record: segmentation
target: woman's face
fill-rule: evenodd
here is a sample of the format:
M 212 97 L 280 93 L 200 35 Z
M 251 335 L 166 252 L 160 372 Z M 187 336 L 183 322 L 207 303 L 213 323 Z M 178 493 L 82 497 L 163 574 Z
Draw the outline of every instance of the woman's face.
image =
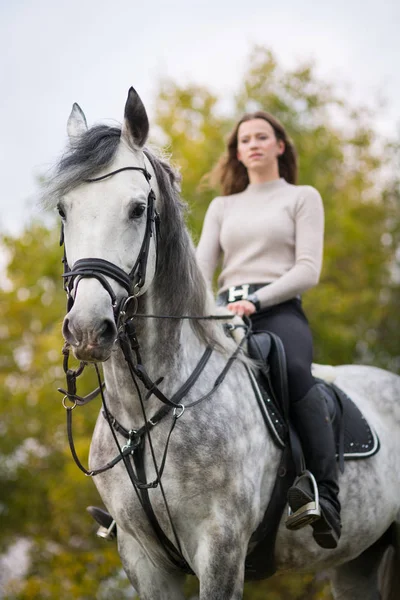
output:
M 278 156 L 284 152 L 285 147 L 283 141 L 276 139 L 274 130 L 270 123 L 261 118 L 257 118 L 241 123 L 238 130 L 237 157 L 243 163 L 247 170 L 262 171 L 268 171 L 273 167 L 277 167 Z

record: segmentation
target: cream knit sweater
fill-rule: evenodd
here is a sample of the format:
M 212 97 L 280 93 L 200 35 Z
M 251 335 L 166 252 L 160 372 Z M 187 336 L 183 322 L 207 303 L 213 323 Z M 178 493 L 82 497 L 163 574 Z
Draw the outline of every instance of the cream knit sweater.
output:
M 216 268 L 222 255 L 222 268 L 218 281 L 220 293 L 231 287 L 247 283 L 260 284 L 269 284 L 256 292 L 262 309 L 288 300 L 318 284 L 322 264 L 324 223 L 324 214 L 322 200 L 317 190 L 310 186 L 297 186 L 288 184 L 283 178 L 269 182 L 249 185 L 243 192 L 229 196 L 217 197 L 210 204 L 205 217 L 202 234 L 197 249 L 197 260 L 203 274 L 210 285 Z

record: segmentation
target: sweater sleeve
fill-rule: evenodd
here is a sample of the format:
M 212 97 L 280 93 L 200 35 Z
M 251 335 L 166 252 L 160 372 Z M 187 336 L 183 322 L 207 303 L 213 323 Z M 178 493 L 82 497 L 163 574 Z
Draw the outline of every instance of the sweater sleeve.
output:
M 207 210 L 204 221 L 201 236 L 196 251 L 196 258 L 201 271 L 207 282 L 211 288 L 213 276 L 222 252 L 220 244 L 220 234 L 222 222 L 223 210 L 223 197 L 216 197 L 210 204 Z
M 272 306 L 293 298 L 314 286 L 318 283 L 322 266 L 323 252 L 324 222 L 324 211 L 321 196 L 317 190 L 309 186 L 304 186 L 299 194 L 294 215 L 295 221 L 295 263 L 292 268 L 275 281 L 257 291 L 257 295 L 260 301 L 261 308 Z

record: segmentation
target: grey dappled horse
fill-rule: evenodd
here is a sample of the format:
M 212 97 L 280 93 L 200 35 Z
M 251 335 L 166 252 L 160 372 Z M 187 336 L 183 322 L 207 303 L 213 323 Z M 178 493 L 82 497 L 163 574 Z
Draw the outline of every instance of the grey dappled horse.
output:
M 144 418 L 138 395 L 148 391 L 139 380 L 137 388 L 116 338 L 115 307 L 130 291 L 120 271 L 130 274 L 137 298 L 128 305 L 141 315 L 212 315 L 217 311 L 195 262 L 194 250 L 184 223 L 176 176 L 166 161 L 143 149 L 149 127 L 145 107 L 132 87 L 127 98 L 123 128 L 99 126 L 88 129 L 81 109 L 75 104 L 67 126 L 72 145 L 61 161 L 48 191 L 49 201 L 58 206 L 63 221 L 67 259 L 72 271 L 82 259 L 101 259 L 100 264 L 117 265 L 119 275 L 111 276 L 110 267 L 97 276 L 73 277 L 73 304 L 64 320 L 63 333 L 79 360 L 103 362 L 108 410 L 126 430 L 143 428 Z M 182 555 L 200 581 L 200 600 L 239 600 L 243 595 L 244 565 L 250 537 L 262 519 L 270 498 L 281 454 L 266 429 L 247 374 L 245 357 L 238 357 L 215 394 L 184 412 L 175 422 L 160 486 L 148 490 L 152 506 L 162 530 L 175 547 L 178 539 Z M 380 452 L 367 460 L 348 462 L 340 479 L 343 531 L 337 550 L 322 550 L 313 540 L 311 526 L 295 532 L 286 530 L 283 516 L 276 540 L 276 563 L 279 570 L 330 570 L 335 599 L 350 600 L 377 600 L 378 596 L 378 569 L 388 544 L 382 536 L 392 526 L 394 548 L 384 572 L 388 598 L 400 598 L 399 522 L 400 494 L 400 377 L 380 369 L 361 366 L 336 367 L 336 383 L 354 399 L 381 439 Z M 224 332 L 221 322 L 138 317 L 134 319 L 142 363 L 151 379 L 167 398 L 172 398 L 195 370 L 208 344 L 215 350 L 181 403 L 187 406 L 210 391 L 236 345 Z M 171 562 L 142 508 L 122 459 L 111 469 L 93 478 L 102 498 L 118 525 L 118 547 L 125 572 L 143 600 L 183 600 L 184 573 Z M 90 449 L 90 469 L 97 469 L 118 455 L 116 440 L 122 448 L 128 442 L 119 431 L 112 431 L 105 417 L 99 414 Z M 150 430 L 155 458 L 160 466 L 174 416 L 172 411 Z M 157 478 L 149 445 L 146 441 L 144 462 L 147 482 Z M 145 219 L 152 189 L 155 195 L 154 220 L 160 219 L 158 242 L 153 221 Z M 148 419 L 157 413 L 161 405 L 159 398 L 150 394 L 144 405 Z M 143 263 L 143 239 L 150 233 Z M 170 513 L 169 519 L 162 493 L 164 491 Z

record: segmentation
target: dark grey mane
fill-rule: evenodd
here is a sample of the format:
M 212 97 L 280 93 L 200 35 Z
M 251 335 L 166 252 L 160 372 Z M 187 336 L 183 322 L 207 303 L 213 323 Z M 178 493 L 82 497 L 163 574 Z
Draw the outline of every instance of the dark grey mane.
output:
M 158 254 L 159 260 L 154 286 L 155 297 L 163 300 L 158 308 L 159 314 L 201 316 L 205 316 L 206 298 L 207 294 L 206 284 L 196 263 L 194 248 L 184 221 L 184 213 L 187 205 L 182 202 L 179 193 L 179 178 L 177 174 L 167 162 L 157 157 L 146 148 L 145 154 L 152 166 L 156 176 L 160 192 L 161 202 L 159 207 L 161 224 L 161 234 L 159 242 Z M 210 343 L 215 347 L 227 346 L 219 336 L 215 336 L 216 327 L 206 321 L 190 321 L 194 330 L 206 343 Z
M 185 205 L 179 196 L 179 185 L 180 177 L 167 161 L 160 158 L 147 148 L 143 151 L 151 164 L 155 173 L 160 192 L 160 203 L 158 207 L 161 221 L 157 271 L 154 283 L 154 297 L 160 299 L 160 304 L 156 307 L 158 314 L 201 316 L 205 314 L 207 292 L 205 282 L 196 263 L 193 245 L 184 221 Z M 44 203 L 49 207 L 54 207 L 62 196 L 112 163 L 120 142 L 121 128 L 99 125 L 91 128 L 79 137 L 68 149 L 57 165 L 54 176 L 50 179 L 44 197 Z M 215 325 L 202 321 L 191 321 L 192 326 L 197 335 L 206 342 L 217 346 L 226 345 L 216 332 Z

